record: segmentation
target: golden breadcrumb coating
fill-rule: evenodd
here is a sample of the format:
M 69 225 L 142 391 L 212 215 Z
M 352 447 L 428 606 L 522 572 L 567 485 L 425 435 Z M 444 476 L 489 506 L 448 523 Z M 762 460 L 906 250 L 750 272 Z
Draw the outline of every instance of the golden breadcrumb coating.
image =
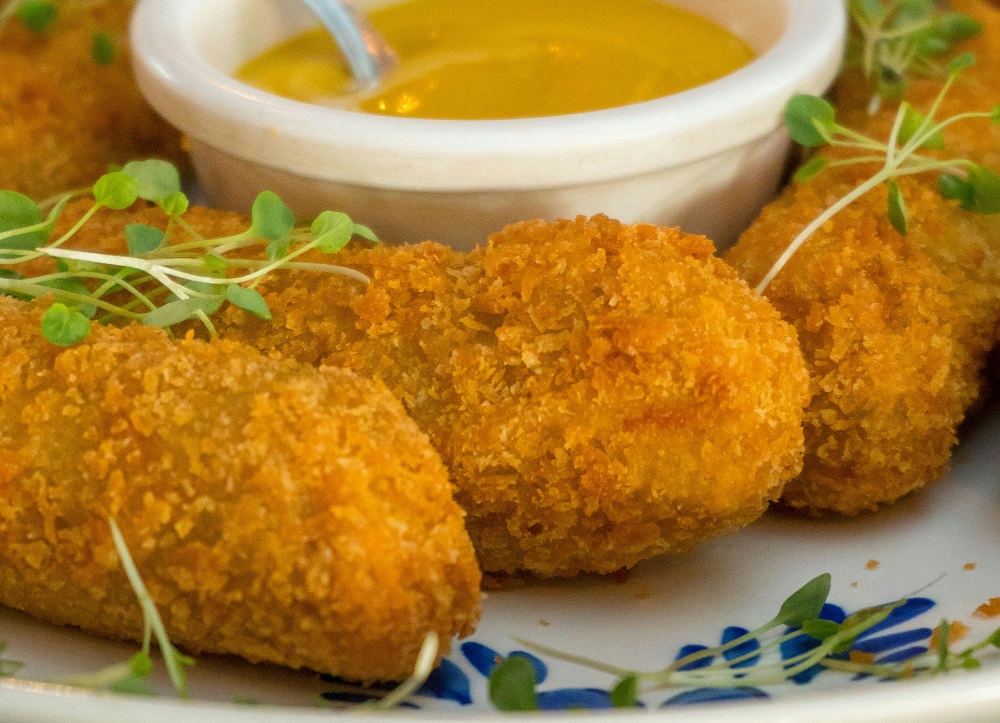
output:
M 438 244 L 345 251 L 335 260 L 372 276 L 371 286 L 337 276 L 285 271 L 260 286 L 274 314 L 274 322 L 259 322 L 233 308 L 215 320 L 223 335 L 310 363 L 344 366 L 385 382 L 429 436 L 450 469 L 481 564 L 490 573 L 529 572 L 543 577 L 614 571 L 660 552 L 688 550 L 702 540 L 735 530 L 756 518 L 799 468 L 807 379 L 794 333 L 715 256 L 707 239 L 649 226 L 628 227 L 601 216 L 554 223 L 526 222 L 494 235 L 487 247 L 464 256 Z M 120 249 L 123 225 L 130 220 L 153 221 L 151 211 L 99 214 L 75 243 L 90 248 Z M 246 228 L 246 221 L 232 214 L 198 210 L 188 220 L 206 236 L 228 235 Z
M 142 97 L 133 78 L 128 50 L 127 29 L 133 1 L 109 0 L 84 9 L 62 9 L 52 28 L 43 34 L 27 30 L 19 20 L 11 19 L 0 32 L 0 187 L 40 199 L 68 189 L 91 183 L 111 165 L 153 156 L 175 161 L 181 160 L 180 134 L 155 114 Z M 95 31 L 108 32 L 116 46 L 115 60 L 108 66 L 97 65 L 91 55 Z
M 813 398 L 805 417 L 806 457 L 801 477 L 785 488 L 784 503 L 818 513 L 828 511 L 852 514 L 876 508 L 939 478 L 945 472 L 960 421 L 982 390 L 982 369 L 989 349 L 996 343 L 1000 310 L 1000 218 L 969 213 L 940 197 L 935 174 L 899 179 L 909 214 L 909 234 L 902 238 L 888 220 L 886 187 L 875 189 L 827 222 L 797 253 L 765 291 L 765 295 L 796 328 L 812 376 Z M 788 244 L 807 223 L 877 170 L 869 165 L 826 170 L 811 182 L 791 184 L 725 256 L 751 284 L 757 284 Z M 986 23 L 986 33 L 963 48 L 980 52 L 980 63 L 963 74 L 943 103 L 938 118 L 969 110 L 990 110 L 1000 99 L 993 76 L 998 66 L 997 40 L 1000 36 L 1000 13 L 992 7 L 967 1 L 961 5 Z M 987 121 L 963 121 L 947 128 L 947 156 L 966 157 L 1000 171 L 1000 130 Z M 857 100 L 847 116 L 862 132 L 887 139 L 896 108 L 887 107 L 869 119 Z M 924 111 L 940 90 L 941 81 L 917 80 L 910 85 L 908 100 Z M 849 92 L 850 84 L 841 86 L 841 97 Z
M 236 342 L 173 341 L 159 330 L 138 326 L 94 329 L 87 340 L 68 350 L 47 343 L 38 332 L 43 301 L 33 305 L 0 296 L 0 596 L 0 602 L 48 620 L 114 636 L 142 639 L 142 615 L 111 540 L 108 518 L 115 517 L 174 643 L 193 652 L 229 653 L 366 681 L 404 678 L 410 674 L 424 636 L 433 629 L 441 635 L 445 651 L 452 635 L 470 633 L 478 618 L 480 573 L 444 468 L 425 437 L 387 390 L 344 369 L 305 367 L 293 361 L 268 358 Z

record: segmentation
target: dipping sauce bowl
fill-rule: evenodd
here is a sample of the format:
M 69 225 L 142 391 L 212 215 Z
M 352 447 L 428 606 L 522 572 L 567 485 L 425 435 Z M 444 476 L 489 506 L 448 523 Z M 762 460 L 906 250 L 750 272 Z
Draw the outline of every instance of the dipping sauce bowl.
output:
M 823 94 L 837 74 L 845 45 L 846 17 L 843 0 L 671 0 L 672 4 L 712 19 L 746 40 L 758 55 L 753 62 L 718 80 L 671 96 L 611 109 L 569 115 L 505 120 L 436 120 L 380 116 L 301 103 L 258 90 L 231 77 L 238 68 L 267 49 L 317 24 L 313 15 L 295 0 L 140 0 L 132 25 L 134 61 L 140 86 L 154 108 L 189 136 L 193 163 L 210 204 L 246 212 L 261 189 L 276 191 L 296 213 L 307 217 L 327 209 L 343 211 L 393 244 L 433 239 L 467 251 L 507 223 L 534 218 L 555 219 L 602 212 L 625 222 L 647 222 L 707 234 L 721 249 L 731 244 L 772 196 L 782 178 L 790 143 L 781 121 L 786 100 L 796 92 Z M 357 2 L 361 10 L 387 3 Z

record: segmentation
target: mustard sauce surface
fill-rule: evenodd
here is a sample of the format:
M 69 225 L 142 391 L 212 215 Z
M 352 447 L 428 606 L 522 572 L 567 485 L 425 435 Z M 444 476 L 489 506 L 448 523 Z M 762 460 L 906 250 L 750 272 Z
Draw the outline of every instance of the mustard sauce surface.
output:
M 283 42 L 242 66 L 235 77 L 256 87 L 295 100 L 377 114 L 436 119 L 502 119 L 569 114 L 610 108 L 653 99 L 699 86 L 733 72 L 754 59 L 753 51 L 742 39 L 707 18 L 651 0 L 410 0 L 371 11 L 368 17 L 399 55 L 399 64 L 382 87 L 364 94 L 352 93 L 350 75 L 335 44 L 324 29 L 317 28 Z

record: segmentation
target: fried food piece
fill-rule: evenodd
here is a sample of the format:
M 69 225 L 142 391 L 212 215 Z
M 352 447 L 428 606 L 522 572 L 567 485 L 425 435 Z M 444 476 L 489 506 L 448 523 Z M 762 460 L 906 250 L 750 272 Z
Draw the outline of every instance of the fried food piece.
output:
M 237 342 L 174 341 L 158 330 L 134 325 L 123 329 L 95 328 L 90 338 L 67 350 L 44 342 L 39 331 L 40 307 L 0 296 L 0 602 L 42 618 L 112 636 L 142 639 L 142 615 L 111 540 L 108 518 L 115 518 L 174 643 L 194 652 L 234 653 L 253 661 L 269 661 L 365 681 L 400 679 L 409 675 L 425 634 L 437 630 L 447 650 L 451 635 L 470 633 L 478 618 L 480 573 L 444 468 L 425 437 L 385 388 L 342 369 L 318 369 L 264 356 Z
M 944 475 L 960 421 L 981 392 L 986 355 L 997 340 L 1000 317 L 1000 222 L 996 216 L 977 216 L 940 197 L 935 175 L 901 178 L 899 182 L 909 213 L 909 234 L 902 238 L 888 220 L 886 187 L 874 190 L 838 214 L 806 242 L 765 291 L 765 295 L 796 328 L 812 376 L 813 396 L 805 420 L 807 450 L 802 475 L 786 487 L 783 502 L 817 514 L 828 511 L 851 514 L 878 508 Z M 803 226 L 875 172 L 871 165 L 829 169 L 808 183 L 791 184 L 725 256 L 751 285 L 756 285 Z M 987 110 L 1000 101 L 995 80 L 1000 12 L 981 3 L 965 2 L 964 9 L 975 12 L 989 29 L 968 47 L 984 50 L 979 64 L 963 74 L 941 106 L 938 119 L 968 110 Z M 948 153 L 1000 169 L 1000 130 L 983 120 L 950 125 L 946 133 Z M 896 108 L 886 108 L 870 119 L 856 110 L 851 117 L 863 133 L 885 139 L 889 134 Z M 921 80 L 911 84 L 908 100 L 924 111 L 940 90 L 940 82 Z
M 86 8 L 63 8 L 51 29 L 43 33 L 30 31 L 17 20 L 10 20 L 0 31 L 0 165 L 0 188 L 18 191 L 39 199 L 95 181 L 112 164 L 121 164 L 137 158 L 155 157 L 181 161 L 180 134 L 154 113 L 142 97 L 133 78 L 128 50 L 127 27 L 133 4 L 132 0 L 109 0 Z M 98 65 L 91 54 L 96 31 L 105 32 L 113 39 L 117 51 L 110 65 Z
M 450 470 L 481 565 L 488 573 L 529 573 L 544 577 L 616 571 L 659 553 L 684 551 L 707 539 L 736 530 L 757 518 L 799 468 L 802 440 L 800 423 L 808 383 L 795 336 L 765 301 L 754 298 L 705 238 L 650 226 L 626 226 L 601 216 L 572 221 L 520 223 L 490 237 L 488 246 L 465 255 L 433 243 L 345 252 L 336 259 L 371 276 L 371 286 L 329 275 L 281 274 L 261 286 L 275 319 L 265 324 L 233 308 L 218 319 L 220 333 L 268 352 L 280 352 L 309 363 L 338 365 L 384 381 L 428 434 Z

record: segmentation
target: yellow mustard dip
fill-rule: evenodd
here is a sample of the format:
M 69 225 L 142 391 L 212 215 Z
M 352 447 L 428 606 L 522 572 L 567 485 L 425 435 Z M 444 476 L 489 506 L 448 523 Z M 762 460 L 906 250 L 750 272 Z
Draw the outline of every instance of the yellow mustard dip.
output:
M 383 87 L 362 95 L 350 93 L 350 76 L 335 44 L 322 28 L 296 36 L 245 64 L 236 77 L 261 89 L 303 102 L 349 108 L 375 114 L 440 119 L 496 119 L 558 115 L 603 109 L 654 99 L 704 84 L 738 69 L 753 59 L 753 52 L 745 42 L 716 23 L 692 13 L 651 0 L 410 0 L 371 11 L 370 20 L 396 51 L 401 61 Z

